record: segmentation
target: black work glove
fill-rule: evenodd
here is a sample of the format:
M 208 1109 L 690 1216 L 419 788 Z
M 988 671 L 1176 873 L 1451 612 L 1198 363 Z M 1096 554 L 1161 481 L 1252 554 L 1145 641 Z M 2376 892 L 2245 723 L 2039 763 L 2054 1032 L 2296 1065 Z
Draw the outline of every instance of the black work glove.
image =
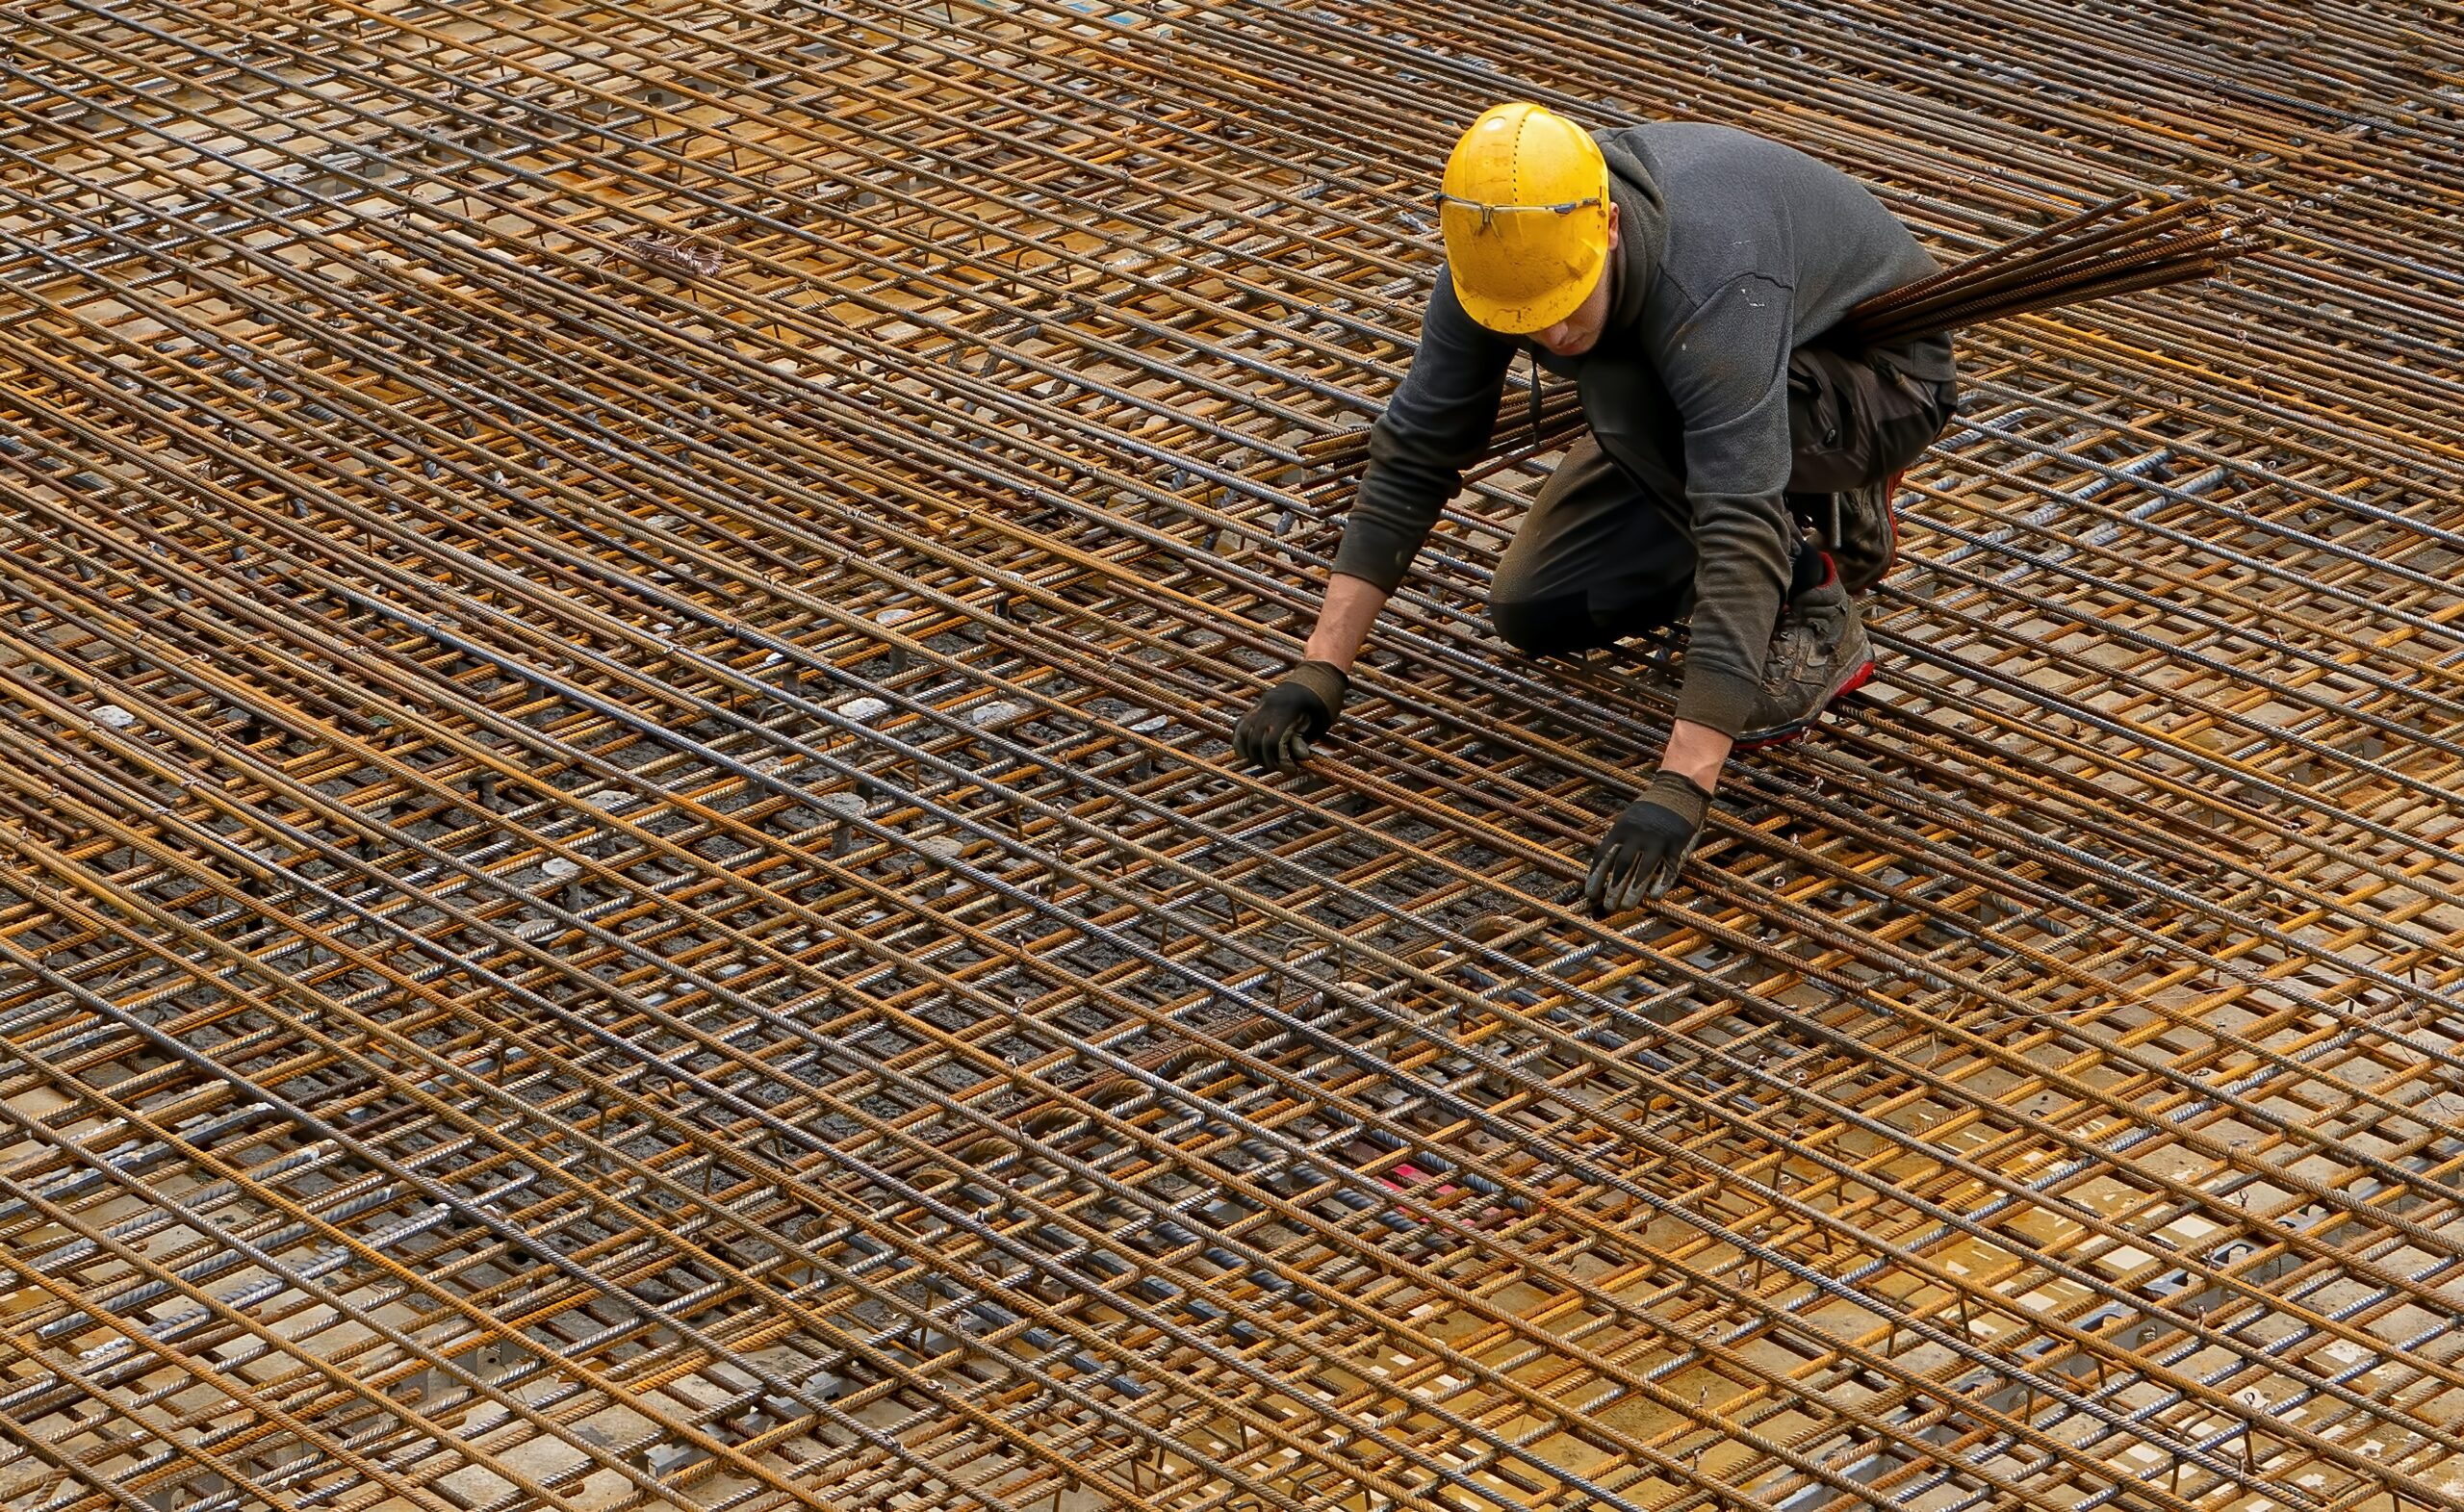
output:
M 1243 759 L 1258 767 L 1291 772 L 1311 756 L 1307 742 L 1324 732 L 1333 723 L 1342 706 L 1348 688 L 1348 676 L 1328 662 L 1310 660 L 1296 664 L 1285 679 L 1268 690 L 1257 705 L 1237 724 L 1233 735 L 1234 747 Z
M 1629 806 L 1602 841 L 1582 892 L 1596 918 L 1627 910 L 1647 898 L 1657 899 L 1669 889 L 1700 835 L 1711 795 L 1686 777 L 1662 769 L 1644 795 Z

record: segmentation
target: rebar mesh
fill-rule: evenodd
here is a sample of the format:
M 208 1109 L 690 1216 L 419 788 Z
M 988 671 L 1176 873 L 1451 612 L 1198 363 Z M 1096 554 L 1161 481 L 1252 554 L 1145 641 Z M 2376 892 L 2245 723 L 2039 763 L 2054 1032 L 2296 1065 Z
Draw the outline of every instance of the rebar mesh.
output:
M 1604 8 L 1551 0 L 395 4 L 17 0 L 0 28 L 0 1491 L 11 1508 L 2218 1508 L 2375 1512 L 2464 1498 L 2460 758 L 2464 750 L 2456 12 L 2450 4 L 2183 7 L 2033 0 Z M 1365 424 L 1404 365 L 1436 250 L 1422 192 L 1463 119 L 1517 94 L 1602 124 L 1669 114 L 1753 125 L 1859 173 L 1949 260 L 2114 193 L 2194 182 L 2276 233 L 2229 285 L 2027 318 L 1964 343 L 1970 399 L 1909 497 L 1909 561 L 1873 606 L 1885 675 L 1802 747 L 1735 767 L 1685 887 L 1641 917 L 1594 923 L 1562 903 L 1668 717 L 1664 655 L 1522 662 L 1488 637 L 1479 596 L 1544 458 L 1458 498 L 1305 778 L 1239 771 L 1224 736 L 1297 643 L 1348 500 L 1308 486 L 1307 446 Z

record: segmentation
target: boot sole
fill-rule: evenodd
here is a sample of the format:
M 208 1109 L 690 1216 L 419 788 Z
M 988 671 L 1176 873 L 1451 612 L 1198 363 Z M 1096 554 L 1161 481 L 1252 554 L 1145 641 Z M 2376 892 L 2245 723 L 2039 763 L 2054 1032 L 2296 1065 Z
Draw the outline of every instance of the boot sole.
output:
M 1832 702 L 1865 685 L 1875 675 L 1878 663 L 1869 656 L 1861 665 L 1832 689 L 1809 714 L 1800 720 L 1767 732 L 1759 732 L 1750 737 L 1741 737 L 1733 743 L 1732 749 L 1751 751 L 1763 750 L 1792 742 L 1807 734 Z

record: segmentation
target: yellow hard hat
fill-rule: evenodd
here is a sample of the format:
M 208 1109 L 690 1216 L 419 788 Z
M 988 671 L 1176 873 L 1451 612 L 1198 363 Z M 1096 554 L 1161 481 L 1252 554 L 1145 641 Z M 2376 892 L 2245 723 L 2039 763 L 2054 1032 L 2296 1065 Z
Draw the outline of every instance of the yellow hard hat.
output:
M 1607 167 L 1597 143 L 1578 125 L 1538 105 L 1517 101 L 1486 110 L 1460 138 L 1448 163 L 1439 198 L 1441 228 L 1452 285 L 1466 312 L 1483 327 L 1518 336 L 1544 329 L 1575 313 L 1595 287 L 1606 261 L 1609 223 Z

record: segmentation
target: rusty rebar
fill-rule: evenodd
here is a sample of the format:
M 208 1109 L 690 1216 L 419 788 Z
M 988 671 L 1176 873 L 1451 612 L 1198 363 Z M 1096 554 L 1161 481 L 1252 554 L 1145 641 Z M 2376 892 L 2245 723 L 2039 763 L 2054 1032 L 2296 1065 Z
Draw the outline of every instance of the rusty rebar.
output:
M 1558 3 L 754 4 L 40 4 L 12 9 L 0 104 L 0 1498 L 47 1512 L 231 1507 L 1719 1508 L 2433 1506 L 2464 1494 L 2458 1316 L 2464 720 L 2456 130 L 2442 91 L 2464 51 L 2431 26 L 2345 4 L 2190 15 L 2021 0 L 1614 13 Z M 1326 481 L 1405 367 L 1436 251 L 1422 192 L 1464 119 L 1513 93 L 1604 123 L 1671 113 L 1768 130 L 1860 174 L 1954 265 L 2089 203 L 2196 185 L 2273 235 L 2231 278 L 1969 334 L 1966 403 L 1906 500 L 1905 562 L 1869 609 L 1886 672 L 1807 744 L 1736 768 L 1683 888 L 1643 915 L 1599 923 L 1555 902 L 1651 758 L 1671 700 L 1663 649 L 1535 665 L 1488 636 L 1481 594 L 1575 405 L 1509 394 L 1493 464 L 1450 508 L 1307 777 L 1261 779 L 1231 762 L 1228 725 L 1298 647 L 1348 503 Z

